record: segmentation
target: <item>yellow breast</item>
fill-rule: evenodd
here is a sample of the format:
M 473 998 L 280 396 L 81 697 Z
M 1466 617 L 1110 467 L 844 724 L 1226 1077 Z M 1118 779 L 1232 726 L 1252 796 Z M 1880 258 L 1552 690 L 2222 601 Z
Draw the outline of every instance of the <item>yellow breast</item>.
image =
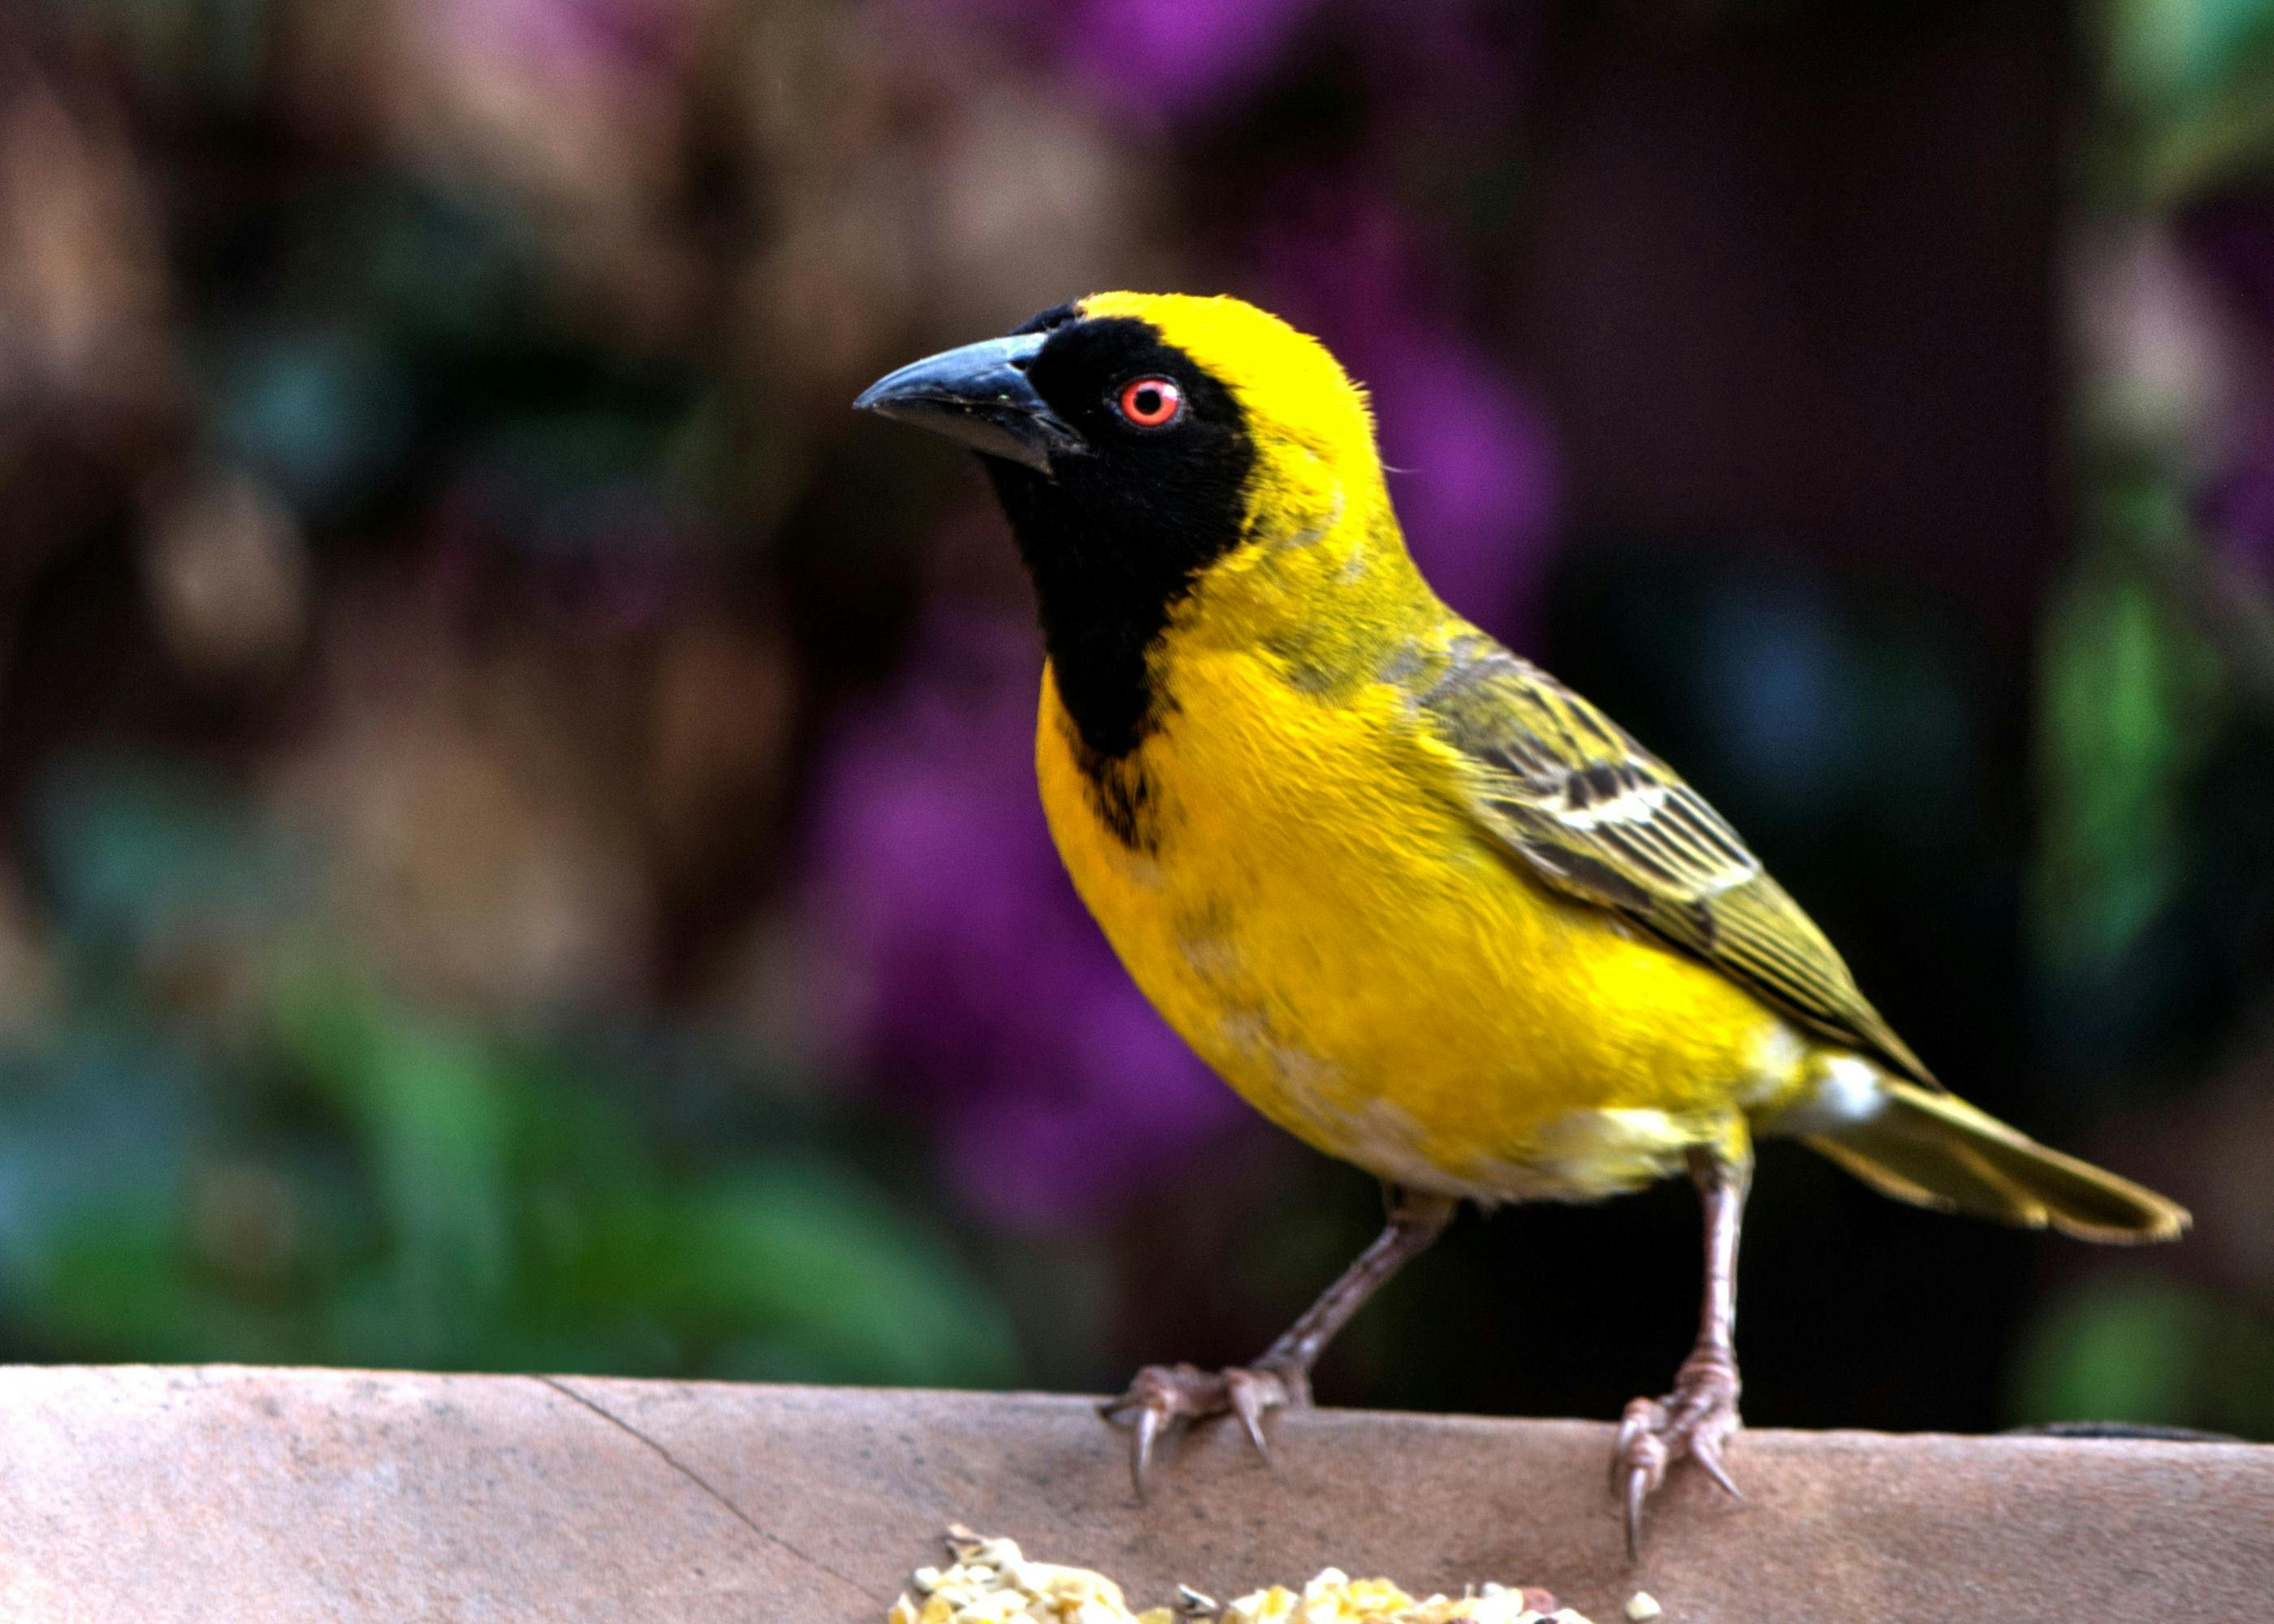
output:
M 1317 1147 L 1397 1183 L 1478 1197 L 1587 1196 L 1630 1187 L 1669 1169 L 1688 1146 L 1743 1136 L 1744 1116 L 1796 1089 L 1809 1045 L 1760 1003 L 1713 972 L 1534 882 L 1476 833 L 1461 808 L 1449 757 L 1411 714 L 1409 698 L 1386 681 L 1325 699 L 1299 690 L 1259 651 L 1178 643 L 1171 632 L 1163 725 L 1100 787 L 1046 671 L 1036 745 L 1042 796 L 1055 839 L 1075 884 L 1135 981 L 1177 1031 L 1257 1109 Z

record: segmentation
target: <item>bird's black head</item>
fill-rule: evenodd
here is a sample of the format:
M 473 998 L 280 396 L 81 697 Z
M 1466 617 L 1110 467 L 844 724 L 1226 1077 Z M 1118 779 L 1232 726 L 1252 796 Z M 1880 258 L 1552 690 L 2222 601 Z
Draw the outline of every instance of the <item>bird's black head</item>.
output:
M 1247 490 L 1257 456 L 1246 415 L 1233 391 L 1144 317 L 1062 305 L 1040 314 L 1006 336 L 934 356 L 886 376 L 855 404 L 946 434 L 981 453 L 1036 589 L 1046 644 L 1061 698 L 1089 750 L 1107 760 L 1126 756 L 1157 721 L 1161 702 L 1148 661 L 1177 605 L 1209 563 L 1238 545 L 1247 527 Z

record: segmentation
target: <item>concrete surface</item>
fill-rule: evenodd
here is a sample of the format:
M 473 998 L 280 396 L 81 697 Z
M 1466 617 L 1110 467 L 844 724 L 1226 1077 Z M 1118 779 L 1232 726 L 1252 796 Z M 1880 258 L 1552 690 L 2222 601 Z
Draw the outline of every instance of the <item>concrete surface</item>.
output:
M 1167 1447 L 1145 1505 L 1128 1490 L 1122 1441 L 1081 1399 L 527 1378 L 133 1367 L 0 1370 L 0 1619 L 11 1624 L 157 1620 L 614 1620 L 835 1624 L 878 1620 L 914 1566 L 939 1560 L 937 1535 L 952 1520 L 1020 1538 L 1032 1556 L 1102 1568 L 1141 1603 L 1169 1599 L 1180 1579 L 1216 1595 L 1336 1564 L 1424 1591 L 1489 1579 L 1544 1586 L 1608 1624 L 1638 1585 L 1654 1592 L 1675 1624 L 2081 1620 L 2232 1624 L 2274 1617 L 2274 1447 L 1748 1432 L 1731 1447 L 1745 1505 L 1684 1476 L 1663 1498 L 1641 1568 L 1627 1568 L 1606 1477 L 1607 1426 L 1331 1411 L 1274 1417 L 1276 1465 L 1268 1469 L 1221 1425 Z

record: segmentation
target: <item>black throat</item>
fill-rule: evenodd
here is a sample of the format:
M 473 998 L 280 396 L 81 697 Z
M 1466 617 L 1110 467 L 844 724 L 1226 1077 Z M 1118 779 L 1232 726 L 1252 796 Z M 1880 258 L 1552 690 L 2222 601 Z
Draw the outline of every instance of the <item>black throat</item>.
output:
M 1058 410 L 1083 432 L 1088 450 L 1060 458 L 1049 477 L 994 458 L 983 458 L 1037 594 L 1043 634 L 1061 700 L 1090 758 L 1092 774 L 1129 756 L 1161 723 L 1167 707 L 1150 660 L 1177 607 L 1209 564 L 1238 545 L 1245 525 L 1246 485 L 1255 456 L 1244 418 L 1231 393 L 1142 321 L 1119 318 L 1068 323 L 1035 361 L 1031 379 Z M 1126 379 L 1152 372 L 1175 378 L 1186 392 L 1186 420 L 1166 432 L 1132 432 L 1112 414 L 1109 396 Z

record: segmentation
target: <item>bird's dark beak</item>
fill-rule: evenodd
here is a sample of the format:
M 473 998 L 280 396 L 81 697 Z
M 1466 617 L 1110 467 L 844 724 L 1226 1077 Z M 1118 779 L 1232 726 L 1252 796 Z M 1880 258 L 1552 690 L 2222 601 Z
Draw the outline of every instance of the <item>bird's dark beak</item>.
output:
M 990 340 L 939 353 L 895 371 L 875 383 L 855 399 L 854 408 L 914 424 L 961 442 L 981 454 L 1017 462 L 1048 476 L 1053 456 L 1083 448 L 1081 438 L 1052 411 L 1028 379 L 1027 368 L 1050 336 L 1037 332 Z

